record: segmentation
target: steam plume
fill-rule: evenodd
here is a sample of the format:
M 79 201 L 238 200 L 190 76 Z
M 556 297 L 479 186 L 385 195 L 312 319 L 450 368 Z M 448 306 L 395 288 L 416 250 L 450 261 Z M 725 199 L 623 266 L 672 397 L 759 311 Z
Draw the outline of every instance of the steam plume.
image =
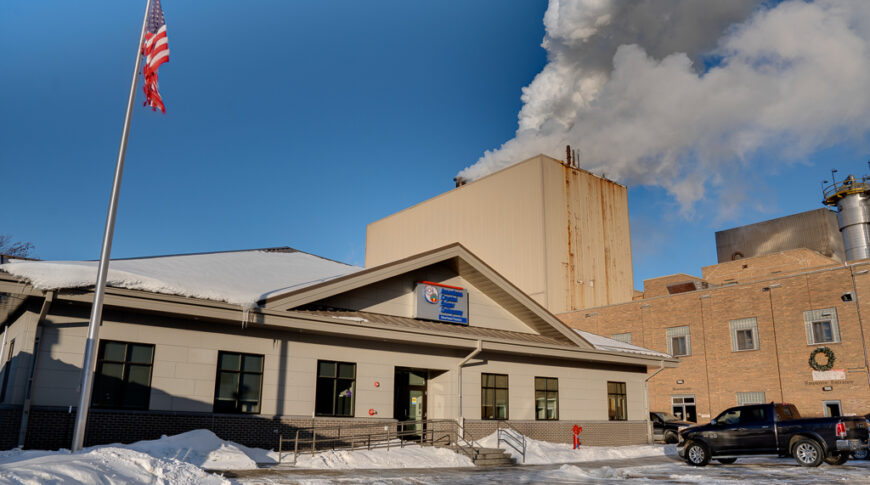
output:
M 705 187 L 723 182 L 741 170 L 747 159 L 762 150 L 775 154 L 777 160 L 792 160 L 824 147 L 865 136 L 870 129 L 870 2 L 863 0 L 793 0 L 774 4 L 752 0 L 713 1 L 667 0 L 551 0 L 544 18 L 549 63 L 523 92 L 516 137 L 484 155 L 458 175 L 470 181 L 542 152 L 561 159 L 567 143 L 580 150 L 580 166 L 625 183 L 663 186 L 687 209 L 704 196 Z

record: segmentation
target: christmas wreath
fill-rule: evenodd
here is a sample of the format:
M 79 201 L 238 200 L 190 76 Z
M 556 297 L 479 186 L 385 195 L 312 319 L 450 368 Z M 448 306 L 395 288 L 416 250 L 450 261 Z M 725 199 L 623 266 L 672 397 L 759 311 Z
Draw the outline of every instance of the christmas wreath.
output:
M 827 371 L 832 369 L 835 361 L 835 356 L 832 350 L 827 347 L 820 347 L 813 350 L 810 355 L 809 360 L 809 364 L 814 370 L 821 371 Z M 821 353 L 825 355 L 828 361 L 824 364 L 819 364 L 815 359 L 817 354 Z

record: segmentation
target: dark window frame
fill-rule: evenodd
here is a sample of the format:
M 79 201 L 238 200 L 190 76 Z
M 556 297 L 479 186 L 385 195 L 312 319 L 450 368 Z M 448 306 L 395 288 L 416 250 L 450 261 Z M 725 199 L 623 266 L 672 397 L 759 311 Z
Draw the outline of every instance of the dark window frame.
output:
M 509 374 L 481 373 L 481 420 L 509 420 Z M 499 402 L 496 396 L 499 390 L 505 390 L 505 398 L 504 407 L 505 413 L 504 417 L 497 417 L 497 411 Z M 493 402 L 488 406 L 486 400 L 487 390 L 492 390 Z M 498 387 L 498 377 L 504 377 L 505 387 Z M 487 386 L 487 376 L 493 376 L 493 386 Z M 489 407 L 493 409 L 491 416 L 487 416 L 486 410 Z
M 350 362 L 327 360 L 317 360 L 315 372 L 315 398 L 314 400 L 315 416 L 330 417 L 355 417 L 357 368 L 356 362 Z M 331 412 L 327 413 L 320 409 L 318 410 L 321 379 L 330 379 L 332 383 L 332 401 Z M 338 414 L 339 403 L 338 400 L 340 397 L 338 390 L 340 380 L 352 380 L 351 385 L 350 406 L 349 413 Z M 321 363 L 330 363 L 335 365 L 335 376 L 333 377 L 320 375 Z M 353 379 L 340 377 L 339 365 L 348 365 L 353 366 Z
M 155 345 L 146 343 L 109 340 L 100 340 L 93 382 L 91 401 L 91 407 L 102 409 L 148 410 L 150 406 L 150 397 L 152 385 L 154 361 Z M 102 370 L 106 363 L 122 366 L 122 376 L 119 394 L 115 400 L 120 404 L 106 403 L 99 400 L 101 396 Z M 130 371 L 134 366 L 141 367 L 149 367 L 147 391 L 144 396 L 144 402 L 137 405 L 124 405 L 123 403 L 133 383 L 129 382 Z M 130 360 L 131 353 L 130 348 L 134 346 L 150 347 L 150 363 L 146 364 Z M 113 360 L 104 358 L 107 344 L 124 344 L 124 361 Z
M 535 382 L 535 421 L 559 421 L 559 401 L 558 378 L 552 377 L 541 377 L 537 376 L 534 378 Z M 553 417 L 546 417 L 547 413 L 546 403 L 549 402 L 551 394 L 555 399 L 555 411 Z M 544 413 L 545 417 L 541 418 L 539 413 L 538 400 L 538 392 L 544 392 L 544 404 L 545 402 Z M 555 390 L 549 390 L 549 381 L 555 381 Z M 539 389 L 539 380 L 543 381 L 544 387 L 543 389 Z
M 607 381 L 607 391 L 608 421 L 627 421 L 627 389 L 626 382 Z M 611 407 L 611 401 L 613 398 L 616 402 L 613 410 Z M 616 385 L 616 391 L 611 391 L 611 385 Z
M 838 341 L 835 335 L 833 323 L 831 319 L 825 319 L 821 320 L 815 320 L 811 322 L 811 326 L 813 338 L 813 344 L 819 344 L 836 343 Z M 817 338 L 817 336 L 821 336 L 822 338 Z M 830 335 L 823 335 L 826 333 Z
M 232 351 L 219 351 L 217 359 L 213 408 L 213 413 L 238 414 L 260 414 L 262 411 L 262 399 L 263 377 L 265 365 L 265 355 L 261 354 L 255 354 Z M 243 405 L 252 402 L 249 400 L 244 400 L 240 399 L 242 383 L 244 375 L 259 375 L 259 388 L 257 394 L 256 406 L 255 410 L 247 411 L 243 410 Z M 232 393 L 235 397 L 232 409 L 228 407 L 222 402 L 227 400 L 219 399 L 220 393 L 221 377 L 224 373 L 238 375 L 236 392 Z M 239 370 L 225 369 L 221 369 L 222 355 L 239 355 Z M 245 357 L 256 357 L 261 359 L 260 364 L 260 370 L 257 372 L 244 370 L 244 361 Z
M 671 345 L 673 353 L 672 356 L 676 357 L 683 356 L 688 356 L 690 355 L 688 347 L 688 340 L 687 336 L 684 335 L 680 336 L 674 336 L 670 337 L 671 341 Z

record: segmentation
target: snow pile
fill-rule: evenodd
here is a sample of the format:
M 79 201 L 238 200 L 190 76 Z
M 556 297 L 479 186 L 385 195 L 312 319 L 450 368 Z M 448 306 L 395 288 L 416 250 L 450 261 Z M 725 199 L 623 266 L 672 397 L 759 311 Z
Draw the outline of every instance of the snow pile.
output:
M 156 458 L 141 452 L 114 446 L 87 449 L 80 453 L 72 454 L 65 450 L 57 452 L 11 450 L 0 455 L 0 484 L 107 484 L 146 483 L 158 485 L 228 485 L 230 482 L 218 476 L 209 474 L 194 465 L 177 460 Z
M 292 291 L 358 271 L 362 269 L 309 254 L 288 249 L 284 250 L 255 250 L 114 260 L 110 261 L 107 282 L 108 286 L 220 301 L 238 305 L 248 309 L 254 307 L 260 299 Z M 27 281 L 36 288 L 46 290 L 89 287 L 95 286 L 98 267 L 98 261 L 31 261 L 14 260 L 0 266 L 0 270 Z
M 407 445 L 403 448 L 399 448 L 396 442 L 396 448 L 383 448 L 371 450 L 339 451 L 330 451 L 314 454 L 299 455 L 295 468 L 326 469 L 421 468 L 461 467 L 470 467 L 474 466 L 471 460 L 466 456 L 445 448 L 429 447 L 422 447 L 418 445 Z M 292 461 L 292 456 L 287 458 Z
M 671 445 L 592 446 L 581 445 L 580 449 L 575 450 L 571 444 L 540 441 L 526 437 L 526 449 L 525 464 L 551 464 L 581 462 L 609 460 L 655 456 L 676 455 L 676 445 Z M 501 448 L 507 450 L 519 463 L 523 463 L 521 454 L 503 442 L 499 446 L 496 432 L 476 442 L 482 447 L 489 448 Z
M 119 447 L 126 448 L 143 453 L 156 458 L 182 461 L 208 470 L 234 470 L 257 469 L 257 463 L 270 464 L 277 463 L 277 453 L 260 449 L 251 448 L 229 441 L 222 440 L 209 430 L 200 429 L 172 436 L 164 436 L 158 440 L 142 441 L 127 445 L 112 445 Z
M 659 352 L 630 344 L 577 329 L 573 330 L 592 345 L 599 350 L 634 353 L 667 358 L 673 358 L 668 354 Z
M 225 479 L 202 470 L 241 470 L 258 468 L 257 464 L 277 464 L 277 453 L 261 449 L 250 448 L 219 438 L 209 430 L 195 430 L 172 436 L 165 436 L 156 440 L 142 441 L 127 445 L 118 444 L 90 447 L 76 454 L 68 451 L 14 450 L 0 452 L 0 484 L 80 484 L 148 483 L 161 485 L 230 484 Z M 410 444 L 401 449 L 398 440 L 395 448 L 387 449 L 344 451 L 328 451 L 320 453 L 299 455 L 296 468 L 321 469 L 361 469 L 467 467 L 474 466 L 469 458 L 444 448 L 424 447 Z M 285 456 L 287 461 L 292 461 L 292 456 Z

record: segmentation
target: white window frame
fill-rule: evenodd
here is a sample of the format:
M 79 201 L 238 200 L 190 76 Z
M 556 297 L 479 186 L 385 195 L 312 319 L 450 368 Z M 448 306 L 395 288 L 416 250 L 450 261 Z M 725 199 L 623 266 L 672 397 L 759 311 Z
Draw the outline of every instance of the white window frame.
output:
M 754 404 L 764 404 L 766 401 L 765 396 L 765 392 L 761 391 L 757 391 L 753 392 L 737 392 L 737 404 L 738 406 Z
M 611 339 L 619 341 L 624 343 L 631 344 L 632 344 L 632 334 L 631 332 L 628 332 L 624 333 L 612 334 Z
M 804 318 L 808 345 L 816 345 L 837 343 L 841 343 L 836 307 L 821 309 L 804 311 Z M 831 327 L 832 340 L 828 341 L 816 341 L 813 330 L 814 324 L 821 322 L 829 322 Z
M 690 330 L 689 325 L 673 327 L 666 329 L 667 347 L 669 354 L 675 357 L 682 356 L 688 356 L 692 355 L 691 345 Z M 686 352 L 683 354 L 674 354 L 673 347 L 673 340 L 677 338 L 685 338 L 685 342 Z
M 732 320 L 729 323 L 731 336 L 732 352 L 738 352 L 759 350 L 760 346 L 760 342 L 758 336 L 757 318 L 753 317 L 740 319 Z M 741 349 L 739 346 L 738 332 L 747 331 L 747 330 L 751 331 L 753 347 Z

